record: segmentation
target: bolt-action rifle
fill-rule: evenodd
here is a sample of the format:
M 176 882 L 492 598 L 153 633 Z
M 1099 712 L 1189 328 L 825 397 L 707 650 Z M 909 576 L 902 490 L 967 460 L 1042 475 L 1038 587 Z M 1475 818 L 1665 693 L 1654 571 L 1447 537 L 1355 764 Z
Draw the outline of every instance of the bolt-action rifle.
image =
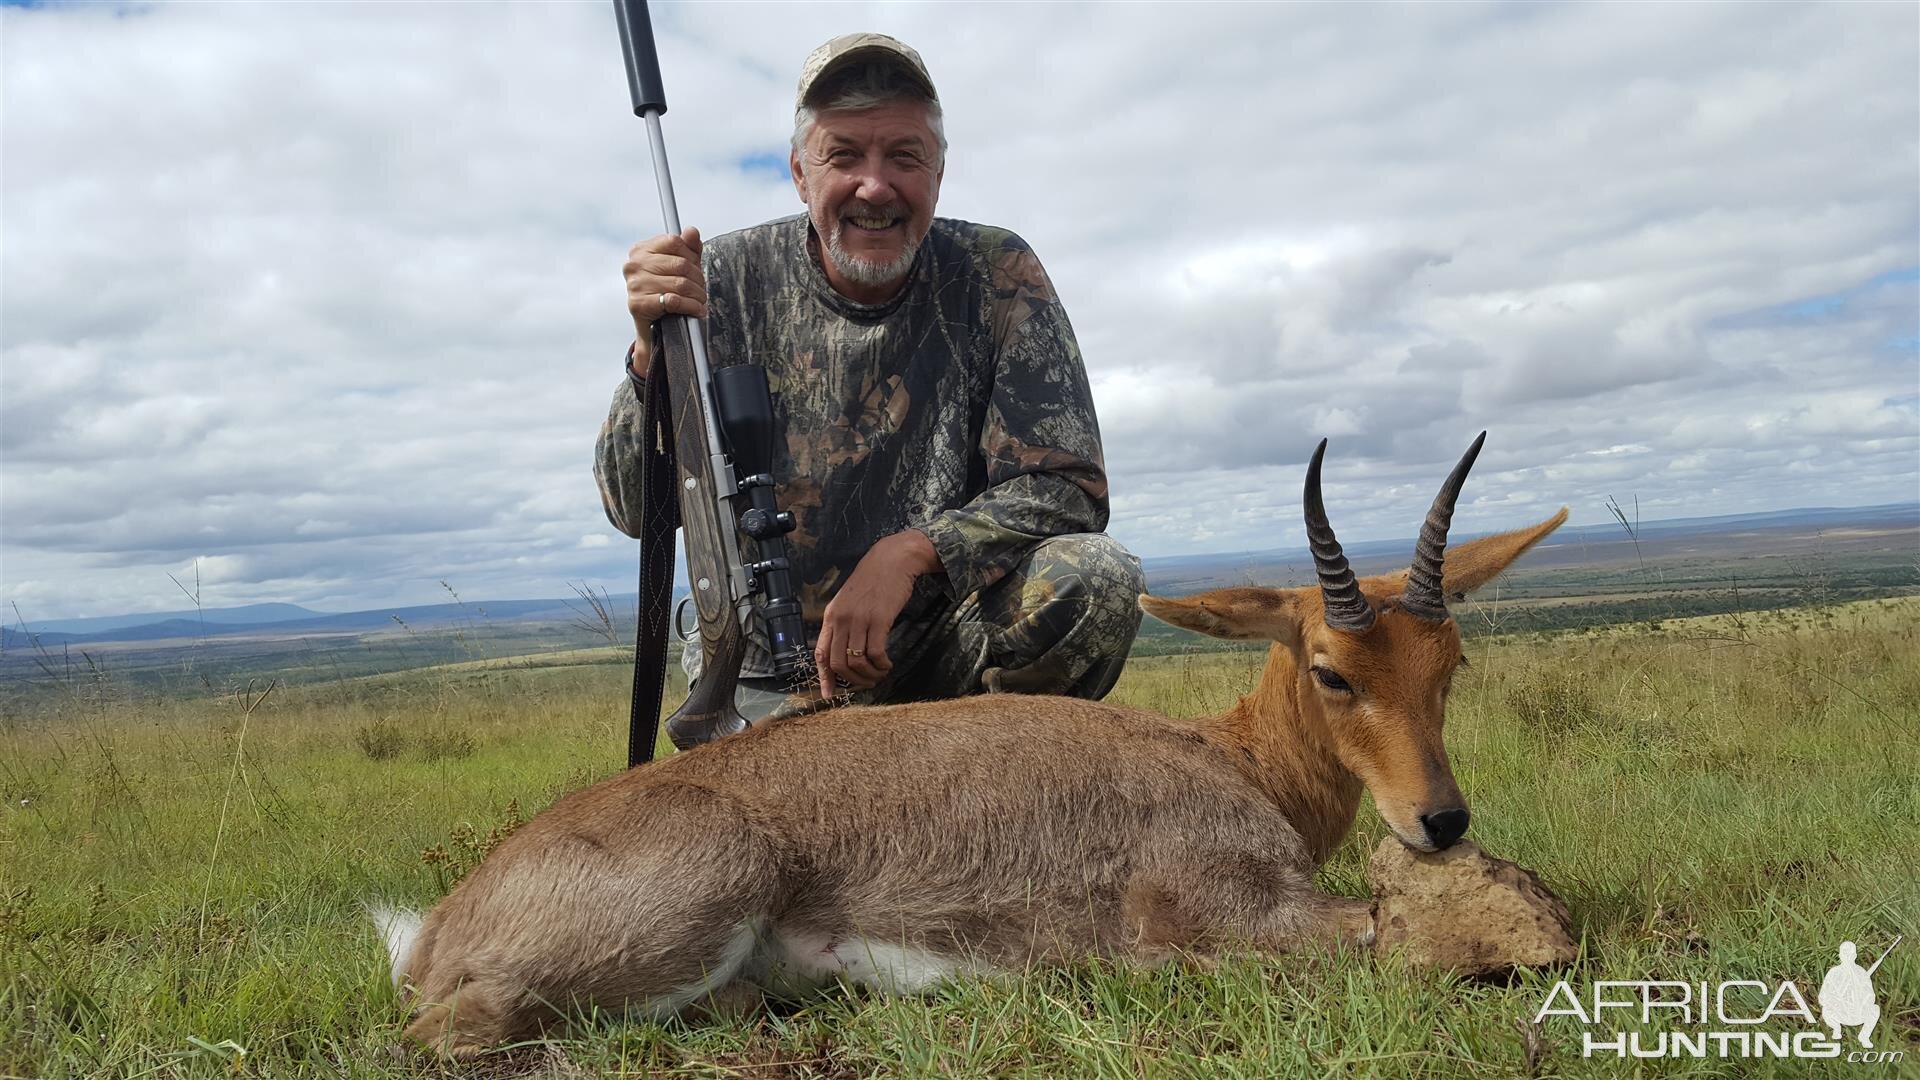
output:
M 674 525 L 684 525 L 689 580 L 703 654 L 702 674 L 666 725 L 670 739 L 682 749 L 746 729 L 748 725 L 733 703 L 751 621 L 762 622 L 777 675 L 797 684 L 812 666 L 783 538 L 794 529 L 792 514 L 779 510 L 774 496 L 772 399 L 764 368 L 743 361 L 714 368 L 709 360 L 704 324 L 688 316 L 668 316 L 658 322 L 643 414 L 645 418 L 640 605 L 629 757 L 630 766 L 651 760 L 663 689 Z M 614 0 L 634 113 L 646 121 L 664 223 L 669 234 L 681 233 L 660 120 L 667 108 L 646 0 Z M 741 536 L 752 542 L 753 558 L 743 558 Z

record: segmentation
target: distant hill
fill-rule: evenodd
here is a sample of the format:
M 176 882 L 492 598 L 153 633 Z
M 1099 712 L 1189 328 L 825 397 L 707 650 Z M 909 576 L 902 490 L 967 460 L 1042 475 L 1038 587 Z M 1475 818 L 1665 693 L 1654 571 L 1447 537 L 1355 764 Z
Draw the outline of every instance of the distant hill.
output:
M 182 639 L 341 633 L 346 634 L 395 629 L 436 630 L 463 625 L 528 621 L 569 622 L 587 615 L 586 605 L 577 598 L 489 601 L 383 608 L 328 614 L 283 604 L 207 610 L 203 621 L 196 613 L 106 617 L 95 620 L 47 621 L 33 624 L 32 636 L 44 647 L 66 645 Z M 0 647 L 10 649 L 29 645 L 28 635 L 12 627 L 0 628 Z M 228 617 L 232 612 L 255 612 L 268 607 L 295 613 L 281 617 L 241 621 Z M 116 624 L 81 633 L 39 629 L 59 624 L 87 623 Z M 610 596 L 616 611 L 631 617 L 635 593 Z
M 90 634 L 168 622 L 173 620 L 197 623 L 204 618 L 207 622 L 235 625 L 280 622 L 319 617 L 325 614 L 293 604 L 281 603 L 263 603 L 236 607 L 140 613 L 75 619 L 27 620 L 24 627 L 15 623 L 10 629 L 25 629 L 38 633 Z
M 1595 567 L 1670 556 L 1790 555 L 1827 546 L 1910 552 L 1920 556 L 1920 503 L 1848 508 L 1806 508 L 1763 513 L 1652 521 L 1638 524 L 1631 536 L 1617 523 L 1562 528 L 1527 557 L 1528 568 Z M 343 613 L 321 613 L 289 603 L 34 622 L 28 625 L 41 648 L 121 642 L 345 635 L 400 629 L 500 628 L 513 623 L 577 623 L 589 614 L 582 600 L 571 598 L 487 601 L 370 609 Z M 1312 578 L 1311 558 L 1305 547 L 1143 559 L 1150 590 L 1171 596 L 1227 584 L 1303 582 Z M 1389 572 L 1407 564 L 1415 541 L 1408 539 L 1345 544 L 1358 574 Z M 0 650 L 28 649 L 33 643 L 17 626 L 0 629 Z M 630 628 L 636 594 L 609 595 L 617 618 Z
M 1907 551 L 1920 558 L 1920 503 L 1847 508 L 1804 508 L 1762 513 L 1649 521 L 1636 524 L 1631 535 L 1617 522 L 1560 528 L 1527 556 L 1525 565 L 1530 571 L 1554 567 L 1590 567 L 1681 555 L 1786 554 L 1815 549 L 1823 544 Z M 1311 555 L 1304 547 L 1143 559 L 1151 591 L 1176 594 L 1233 584 L 1303 582 L 1313 579 Z M 1414 539 L 1342 544 L 1358 575 L 1392 572 L 1409 564 Z M 1454 540 L 1465 540 L 1484 533 L 1456 530 Z
M 1920 530 L 1920 503 L 1844 508 L 1804 508 L 1749 514 L 1667 519 L 1637 523 L 1634 530 L 1640 539 L 1686 534 L 1735 532 L 1744 529 L 1811 529 L 1867 525 Z M 1150 568 L 1176 569 L 1182 566 L 1251 559 L 1262 561 L 1290 560 L 1308 557 L 1306 547 L 1149 558 L 1144 563 Z M 1548 546 L 1561 546 L 1574 538 L 1616 539 L 1629 544 L 1632 539 L 1617 521 L 1602 524 L 1563 527 L 1555 532 Z M 1348 556 L 1380 555 L 1397 551 L 1411 552 L 1414 538 L 1342 544 Z M 1461 531 L 1455 538 L 1464 539 L 1483 534 Z

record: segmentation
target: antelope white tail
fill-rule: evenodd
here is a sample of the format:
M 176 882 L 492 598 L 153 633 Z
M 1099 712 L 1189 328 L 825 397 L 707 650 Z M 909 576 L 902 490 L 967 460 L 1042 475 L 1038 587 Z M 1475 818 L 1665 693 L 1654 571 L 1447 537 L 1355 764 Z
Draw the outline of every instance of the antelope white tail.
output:
M 391 959 L 393 984 L 398 990 L 422 925 L 423 915 L 418 912 L 381 904 L 368 904 L 366 910 L 385 942 Z

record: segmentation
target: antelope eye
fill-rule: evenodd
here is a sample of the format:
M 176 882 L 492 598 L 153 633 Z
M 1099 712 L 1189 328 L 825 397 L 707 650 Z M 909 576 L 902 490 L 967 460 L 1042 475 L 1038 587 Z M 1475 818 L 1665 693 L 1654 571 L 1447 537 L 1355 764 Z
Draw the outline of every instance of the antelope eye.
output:
M 1320 684 L 1327 689 L 1340 692 L 1353 693 L 1353 687 L 1342 677 L 1330 669 L 1322 666 L 1314 666 L 1310 670 Z

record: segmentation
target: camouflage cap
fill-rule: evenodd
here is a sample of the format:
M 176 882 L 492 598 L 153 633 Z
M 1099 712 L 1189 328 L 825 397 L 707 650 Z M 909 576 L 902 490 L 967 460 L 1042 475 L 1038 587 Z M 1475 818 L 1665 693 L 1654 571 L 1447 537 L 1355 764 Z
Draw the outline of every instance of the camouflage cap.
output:
M 882 59 L 891 61 L 918 83 L 932 100 L 938 101 L 937 93 L 921 58 L 915 50 L 891 36 L 870 32 L 860 32 L 837 37 L 816 48 L 806 59 L 799 79 L 796 106 L 806 106 L 809 95 L 824 76 L 849 62 L 871 59 Z

